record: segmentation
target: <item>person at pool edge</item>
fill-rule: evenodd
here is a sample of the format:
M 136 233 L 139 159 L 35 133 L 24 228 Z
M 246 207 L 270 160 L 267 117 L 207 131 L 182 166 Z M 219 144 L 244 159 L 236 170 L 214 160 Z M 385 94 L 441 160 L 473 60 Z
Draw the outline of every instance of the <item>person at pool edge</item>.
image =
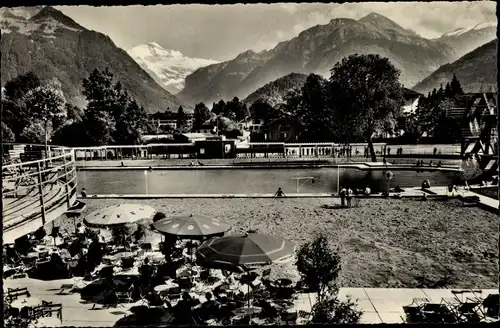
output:
M 82 187 L 81 192 L 81 197 L 83 198 L 87 198 L 87 193 L 84 187 L 83 189 Z
M 286 196 L 282 190 L 282 189 L 283 188 L 279 187 L 274 196 L 277 197 L 284 197 Z
M 345 207 L 345 202 L 347 191 L 344 187 L 340 187 L 340 191 L 339 193 L 341 200 L 341 207 Z

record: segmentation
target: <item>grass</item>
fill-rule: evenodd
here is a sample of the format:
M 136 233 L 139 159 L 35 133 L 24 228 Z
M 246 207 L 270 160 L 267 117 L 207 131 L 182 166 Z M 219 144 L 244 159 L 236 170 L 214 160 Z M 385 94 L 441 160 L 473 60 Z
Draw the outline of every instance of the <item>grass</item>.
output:
M 339 245 L 342 259 L 341 287 L 428 288 L 497 288 L 498 226 L 498 216 L 477 208 L 462 207 L 458 200 L 432 201 L 381 199 L 362 199 L 358 207 L 349 209 L 330 208 L 333 200 L 324 198 L 304 199 L 184 199 L 128 200 L 113 199 L 105 200 L 86 199 L 87 207 L 84 215 L 96 209 L 120 203 L 141 203 L 150 205 L 168 215 L 177 215 L 183 213 L 194 213 L 226 220 L 232 227 L 230 234 L 240 233 L 254 228 L 260 233 L 278 235 L 300 244 L 310 240 L 316 232 L 325 232 L 333 245 Z M 72 230 L 73 219 L 61 219 L 55 225 L 69 225 L 68 229 Z

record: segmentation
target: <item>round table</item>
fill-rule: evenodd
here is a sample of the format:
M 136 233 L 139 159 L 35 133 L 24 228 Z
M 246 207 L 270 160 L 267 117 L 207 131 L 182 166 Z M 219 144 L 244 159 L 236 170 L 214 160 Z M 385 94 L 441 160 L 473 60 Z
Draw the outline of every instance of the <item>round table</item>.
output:
M 38 319 L 34 322 L 30 323 L 30 326 L 33 327 L 58 327 L 62 326 L 62 324 L 61 319 L 60 319 L 56 317 L 43 317 Z
M 284 278 L 282 279 L 277 279 L 275 282 L 276 285 L 280 287 L 289 287 L 293 282 L 289 279 Z
M 161 293 L 167 291 L 173 287 L 170 285 L 165 284 L 163 285 L 159 285 L 154 287 L 154 291 L 159 292 L 157 293 Z
M 14 308 L 20 309 L 24 307 L 34 307 L 41 304 L 41 300 L 37 298 L 33 297 L 25 297 L 14 300 L 10 305 L 10 306 Z
M 233 315 L 234 314 L 237 316 L 243 317 L 259 313 L 262 311 L 262 308 L 253 306 L 249 307 L 242 307 L 237 309 L 233 311 Z
M 134 257 L 134 253 L 132 252 L 119 252 L 121 253 L 114 254 L 114 258 L 117 259 L 128 258 L 132 258 Z

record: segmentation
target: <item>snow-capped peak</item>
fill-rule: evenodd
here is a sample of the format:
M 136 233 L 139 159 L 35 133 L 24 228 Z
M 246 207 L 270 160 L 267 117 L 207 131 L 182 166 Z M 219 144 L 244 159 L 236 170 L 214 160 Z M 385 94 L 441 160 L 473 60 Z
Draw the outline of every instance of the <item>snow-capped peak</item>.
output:
M 478 24 L 463 28 L 459 28 L 451 32 L 450 32 L 443 34 L 443 37 L 452 36 L 458 36 L 471 31 L 475 30 L 479 30 L 492 27 L 496 27 L 498 25 L 494 22 L 486 22 Z
M 164 48 L 156 42 L 147 42 L 147 43 L 133 47 L 126 52 L 160 84 L 171 93 L 178 93 L 184 86 L 184 78 L 200 67 L 208 66 L 219 62 L 210 59 L 194 58 L 183 55 L 180 51 Z

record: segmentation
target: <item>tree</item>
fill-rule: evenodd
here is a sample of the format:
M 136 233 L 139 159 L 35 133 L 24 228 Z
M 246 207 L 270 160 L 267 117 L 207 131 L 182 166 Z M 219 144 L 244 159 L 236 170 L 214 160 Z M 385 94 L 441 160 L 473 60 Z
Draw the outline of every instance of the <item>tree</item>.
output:
M 15 140 L 15 136 L 11 129 L 3 122 L 1 122 L 1 134 L 2 132 L 1 142 L 4 143 L 14 142 Z
M 32 72 L 27 72 L 27 73 L 20 75 L 13 79 L 9 81 L 5 84 L 5 94 L 8 99 L 14 102 L 22 101 L 24 96 L 31 90 L 41 86 L 41 83 L 38 77 Z
M 120 114 L 115 116 L 115 130 L 113 134 L 113 139 L 116 144 L 127 145 L 136 145 L 141 143 L 142 135 L 147 131 L 148 127 L 147 115 L 144 108 L 140 107 L 135 100 L 132 100 L 124 109 Z
M 452 79 L 450 83 L 450 85 L 452 93 L 454 96 L 459 95 L 463 95 L 464 93 L 460 83 L 455 74 L 454 74 Z
M 186 115 L 182 106 L 180 106 L 177 113 L 177 130 L 181 131 L 182 133 L 185 129 L 187 124 L 187 119 Z
M 46 149 L 46 158 L 48 155 L 47 145 L 52 136 L 53 127 L 57 124 L 61 124 L 62 118 L 66 116 L 65 105 L 64 98 L 56 91 L 50 87 L 46 86 L 40 86 L 29 91 L 25 96 L 25 103 L 30 117 L 37 121 L 43 122 L 44 137 L 42 142 L 45 143 Z M 33 125 L 29 125 L 25 132 L 23 129 L 23 137 L 34 140 L 38 139 L 39 127 L 38 122 Z
M 286 102 L 284 107 L 287 112 L 291 113 L 293 119 L 297 122 L 300 127 L 300 139 L 308 141 L 318 141 L 332 138 L 332 117 L 329 105 L 329 97 L 328 82 L 320 76 L 315 74 L 310 74 L 307 78 L 303 86 L 298 90 L 290 92 L 286 97 Z
M 333 119 L 341 129 L 341 134 L 350 138 L 358 136 L 363 138 L 368 143 L 372 161 L 376 161 L 376 156 L 372 140 L 374 133 L 383 129 L 388 123 L 393 124 L 402 111 L 403 99 L 403 89 L 399 81 L 400 72 L 392 64 L 388 59 L 375 54 L 361 55 L 355 54 L 343 59 L 332 68 L 330 82 L 331 107 L 334 112 Z
M 202 102 L 196 104 L 194 109 L 193 118 L 193 130 L 195 130 L 201 127 L 201 125 L 211 118 L 210 111 L 206 105 Z
M 225 111 L 225 109 L 226 103 L 222 100 L 220 100 L 220 101 L 216 103 L 214 102 L 212 109 L 212 112 L 217 115 L 223 115 Z
M 27 143 L 44 144 L 46 139 L 46 136 L 52 134 L 52 124 L 45 121 L 37 120 L 32 120 L 31 123 L 24 128 L 20 135 L 20 140 Z
M 269 104 L 266 100 L 259 99 L 251 105 L 249 109 L 250 117 L 255 118 L 262 119 L 267 122 L 274 119 L 280 118 L 282 113 Z
M 86 131 L 85 136 L 86 144 L 94 146 L 110 144 L 112 141 L 112 136 L 114 129 L 113 110 L 116 109 L 116 104 L 118 101 L 119 95 L 116 94 L 116 89 L 113 85 L 113 75 L 107 67 L 103 72 L 95 68 L 90 74 L 88 78 L 83 79 L 83 94 L 88 102 L 83 121 L 83 125 Z
M 453 93 L 453 92 L 451 88 L 450 82 L 447 82 L 444 90 L 444 94 L 446 98 L 450 98 L 454 96 Z
M 234 97 L 230 102 L 226 103 L 223 111 L 222 114 L 223 115 L 228 118 L 234 121 L 238 122 L 242 120 L 248 115 L 248 111 L 246 105 L 240 101 L 238 97 Z
M 329 294 L 335 294 L 338 289 L 336 284 L 341 267 L 340 258 L 337 250 L 330 247 L 327 237 L 322 234 L 318 234 L 312 242 L 305 243 L 298 251 L 296 264 L 298 270 L 301 274 L 304 282 L 311 290 L 317 292 L 319 302 Z
M 2 95 L 3 116 L 2 121 L 10 127 L 16 138 L 18 138 L 24 129 L 30 122 L 30 117 L 25 102 L 25 95 L 31 90 L 35 89 L 41 85 L 39 78 L 33 72 L 28 72 L 28 73 L 20 75 L 6 83 Z

